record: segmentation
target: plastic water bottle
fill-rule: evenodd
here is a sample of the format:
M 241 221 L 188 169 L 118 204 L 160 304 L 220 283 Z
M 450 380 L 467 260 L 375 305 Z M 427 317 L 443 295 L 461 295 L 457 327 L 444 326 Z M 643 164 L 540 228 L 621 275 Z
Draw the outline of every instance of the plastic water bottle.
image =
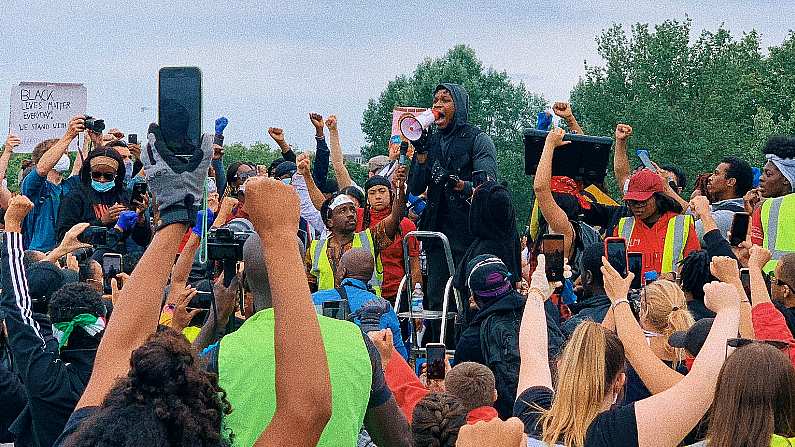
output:
M 427 275 L 427 257 L 426 253 L 424 249 L 423 248 L 420 252 L 419 257 L 419 261 L 420 269 L 423 275 Z
M 416 313 L 422 314 L 424 310 L 423 304 L 424 296 L 421 285 L 418 283 L 416 283 L 412 294 L 411 301 L 411 312 Z

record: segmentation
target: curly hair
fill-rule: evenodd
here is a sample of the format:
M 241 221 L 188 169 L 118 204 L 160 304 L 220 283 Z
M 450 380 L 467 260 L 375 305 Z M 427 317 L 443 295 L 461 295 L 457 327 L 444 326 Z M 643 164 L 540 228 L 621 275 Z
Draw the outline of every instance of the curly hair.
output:
M 101 407 L 83 422 L 77 431 L 67 438 L 66 446 L 137 446 L 144 445 L 148 447 L 187 446 L 225 447 L 231 444 L 231 434 L 226 438 L 221 431 L 223 417 L 231 412 L 231 406 L 226 398 L 226 393 L 220 388 L 216 375 L 204 371 L 185 337 L 170 328 L 151 335 L 147 342 L 133 352 L 130 361 L 130 369 L 126 377 L 119 379 L 106 397 Z
M 784 135 L 774 135 L 769 137 L 763 150 L 763 154 L 768 154 L 775 155 L 781 158 L 787 158 L 791 159 L 795 158 L 795 137 Z
M 455 447 L 459 430 L 466 422 L 467 411 L 458 398 L 445 394 L 434 393 L 426 396 L 414 407 L 412 427 L 415 447 Z
M 106 316 L 106 308 L 99 293 L 93 288 L 86 283 L 70 283 L 64 285 L 53 293 L 49 305 L 49 315 L 53 323 L 62 322 L 67 322 L 79 314 L 88 313 L 102 317 Z

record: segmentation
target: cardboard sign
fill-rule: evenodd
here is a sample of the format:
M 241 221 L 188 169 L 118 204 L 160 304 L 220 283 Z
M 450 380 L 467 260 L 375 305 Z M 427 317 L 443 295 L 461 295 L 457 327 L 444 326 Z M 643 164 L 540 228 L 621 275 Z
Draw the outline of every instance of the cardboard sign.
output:
M 23 143 L 15 148 L 15 153 L 30 153 L 37 144 L 47 139 L 62 137 L 66 131 L 69 121 L 73 116 L 85 114 L 87 99 L 87 90 L 82 84 L 66 83 L 22 82 L 17 86 L 12 88 L 10 106 L 9 132 L 19 136 Z M 74 139 L 70 145 L 70 151 L 78 150 L 78 139 Z
M 408 107 L 396 107 L 392 113 L 392 126 L 391 135 L 393 136 L 397 135 L 400 136 L 401 134 L 399 123 L 401 118 L 406 115 L 411 115 L 416 117 L 417 114 L 421 113 L 426 110 L 426 108 Z

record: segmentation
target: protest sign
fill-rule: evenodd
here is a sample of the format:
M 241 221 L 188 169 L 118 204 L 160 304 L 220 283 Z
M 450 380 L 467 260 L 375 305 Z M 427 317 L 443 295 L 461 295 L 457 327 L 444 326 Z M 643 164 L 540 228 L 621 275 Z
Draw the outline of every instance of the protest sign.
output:
M 401 118 L 406 115 L 411 115 L 416 117 L 417 114 L 421 113 L 426 110 L 426 108 L 408 107 L 396 107 L 392 113 L 392 128 L 391 135 L 396 135 L 400 136 L 401 134 L 399 123 Z
M 14 151 L 18 153 L 30 153 L 38 143 L 47 139 L 63 137 L 71 117 L 84 114 L 86 109 L 87 99 L 86 88 L 81 84 L 67 83 L 22 82 L 17 86 L 12 88 L 10 106 L 9 132 L 19 136 L 22 142 Z M 70 151 L 78 150 L 78 142 L 76 138 L 70 145 Z

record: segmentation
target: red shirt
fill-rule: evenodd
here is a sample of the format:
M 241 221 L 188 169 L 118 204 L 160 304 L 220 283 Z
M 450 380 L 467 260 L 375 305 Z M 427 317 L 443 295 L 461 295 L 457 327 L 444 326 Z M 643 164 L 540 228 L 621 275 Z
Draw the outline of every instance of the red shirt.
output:
M 394 242 L 386 249 L 379 251 L 383 268 L 382 298 L 394 298 L 397 294 L 397 290 L 402 279 L 405 273 L 402 244 L 402 236 L 411 231 L 416 231 L 416 226 L 412 221 L 407 218 L 403 218 L 400 224 L 400 237 L 396 237 Z M 388 208 L 378 213 L 370 208 L 370 218 L 369 229 L 374 230 L 376 225 L 388 216 L 392 211 Z M 417 240 L 412 238 L 408 245 L 410 258 L 419 256 L 419 244 Z M 360 207 L 357 211 L 357 232 L 363 231 L 363 216 L 364 210 Z
M 662 272 L 662 264 L 665 242 L 669 220 L 676 217 L 677 213 L 670 211 L 662 215 L 654 225 L 650 228 L 641 219 L 635 219 L 634 228 L 630 240 L 627 241 L 627 251 L 638 252 L 643 253 L 643 268 L 642 273 L 650 271 Z M 691 222 L 687 240 L 685 246 L 682 259 L 683 259 L 692 252 L 701 249 L 700 243 L 693 223 Z M 614 231 L 614 236 L 618 236 L 618 225 Z
M 770 302 L 765 302 L 753 306 L 752 311 L 752 322 L 756 340 L 778 340 L 790 342 L 790 348 L 785 352 L 789 356 L 791 361 L 795 366 L 795 350 L 792 346 L 795 342 L 784 317 L 778 309 Z
M 764 238 L 764 229 L 762 228 L 762 224 L 761 213 L 762 207 L 758 206 L 754 211 L 752 215 L 751 228 L 751 242 L 755 245 L 762 246 Z

